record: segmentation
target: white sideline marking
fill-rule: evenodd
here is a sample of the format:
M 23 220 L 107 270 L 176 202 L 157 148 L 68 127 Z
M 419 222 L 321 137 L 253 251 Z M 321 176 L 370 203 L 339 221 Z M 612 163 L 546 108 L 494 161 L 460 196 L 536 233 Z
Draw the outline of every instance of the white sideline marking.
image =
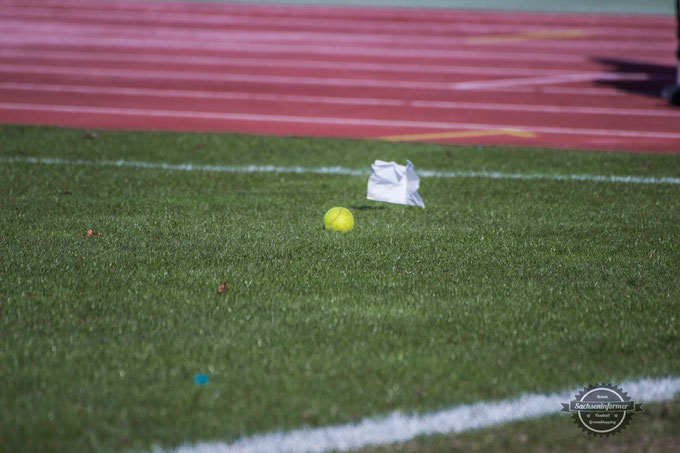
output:
M 525 86 L 523 87 L 505 87 L 489 88 L 488 91 L 518 93 L 539 93 L 576 96 L 615 96 L 613 97 L 629 96 L 629 93 L 624 90 L 610 87 L 592 88 L 580 87 L 538 86 L 531 87 Z M 5 84 L 7 87 L 12 86 L 16 87 L 22 83 L 9 82 Z M 658 94 L 653 90 L 648 90 L 648 93 L 656 96 Z M 49 86 L 49 84 L 39 84 L 43 86 Z M 70 86 L 77 86 L 75 85 L 67 85 Z
M 526 394 L 517 398 L 493 402 L 481 402 L 423 414 L 406 414 L 395 412 L 381 418 L 366 418 L 356 424 L 338 425 L 316 428 L 304 428 L 286 432 L 277 432 L 242 438 L 232 443 L 218 442 L 205 442 L 192 445 L 185 445 L 169 450 L 154 447 L 153 453 L 320 453 L 330 451 L 349 451 L 371 446 L 378 446 L 407 441 L 416 437 L 440 434 L 455 434 L 465 431 L 496 426 L 510 422 L 557 414 L 561 407 L 560 403 L 572 400 L 579 390 L 547 394 Z M 619 387 L 625 391 L 633 401 L 645 403 L 669 400 L 680 390 L 680 378 L 671 377 L 663 379 L 645 379 L 621 383 Z M 571 420 L 564 419 L 564 424 L 572 424 Z
M 253 57 L 182 55 L 171 55 L 140 53 L 99 52 L 79 51 L 16 49 L 15 49 L 0 49 L 0 57 L 40 59 L 42 64 L 46 60 L 54 60 L 61 62 L 66 59 L 85 61 L 91 64 L 95 62 L 157 63 L 162 64 L 198 65 L 222 67 L 232 65 L 250 67 L 323 69 L 340 70 L 371 71 L 406 73 L 489 75 L 520 76 L 533 76 L 562 75 L 576 72 L 571 69 L 555 69 L 511 68 L 480 66 L 462 66 L 458 64 L 421 64 L 415 65 L 407 63 L 315 60 L 274 57 L 263 58 Z
M 43 23 L 38 21 L 10 19 L 4 20 L 0 16 L 0 25 L 7 33 L 39 35 L 45 36 L 54 35 L 122 36 L 139 39 L 164 37 L 200 40 L 256 42 L 317 42 L 374 44 L 379 45 L 400 43 L 401 44 L 428 46 L 447 46 L 470 44 L 469 39 L 496 39 L 503 46 L 503 36 L 499 36 L 497 30 L 476 30 L 476 34 L 472 35 L 459 34 L 442 37 L 438 36 L 418 35 L 353 33 L 277 30 L 279 31 L 257 30 L 236 31 L 232 30 L 205 30 L 184 26 L 170 26 L 164 25 L 151 27 L 140 25 L 124 25 L 67 23 L 53 22 Z M 639 51 L 644 55 L 654 52 L 673 51 L 673 43 L 666 39 L 667 33 L 655 31 L 658 41 L 651 41 L 650 32 L 647 28 L 644 43 L 636 41 L 623 41 L 597 40 L 597 50 Z M 557 48 L 569 51 L 592 49 L 593 43 L 588 41 L 578 41 L 568 38 L 564 41 L 557 39 L 542 39 L 538 37 L 511 42 L 512 44 L 526 47 Z M 527 27 L 521 31 L 527 33 L 547 33 L 564 31 L 557 27 Z M 584 36 L 594 36 L 592 32 L 583 29 Z M 461 28 L 459 24 L 453 24 L 452 29 Z M 513 33 L 507 33 L 509 39 L 513 39 Z M 630 30 L 626 30 L 626 36 L 631 37 Z M 468 33 L 473 30 L 465 29 L 464 32 Z M 515 30 L 515 35 L 522 35 Z
M 587 107 L 575 106 L 514 104 L 448 101 L 437 101 L 379 98 L 276 94 L 244 92 L 212 91 L 104 86 L 40 84 L 28 83 L 0 82 L 0 90 L 17 91 L 38 91 L 56 93 L 73 93 L 97 95 L 112 95 L 154 97 L 166 98 L 171 97 L 199 99 L 243 100 L 279 103 L 297 102 L 319 104 L 364 105 L 394 107 L 410 107 L 434 109 L 478 110 L 535 112 L 564 114 L 571 113 L 597 115 L 672 117 L 680 117 L 680 111 L 671 109 L 642 109 Z
M 620 108 L 592 107 L 560 105 L 505 104 L 501 103 L 466 102 L 450 101 L 440 101 L 414 100 L 412 101 L 407 101 L 407 105 L 414 107 L 446 109 L 467 110 L 479 110 L 527 112 L 560 113 L 571 113 L 597 115 L 648 116 L 671 117 L 680 116 L 680 111 L 671 109 L 642 109 Z M 4 85 L 0 83 L 0 88 Z
M 0 157 L 0 163 L 19 163 L 76 166 L 119 167 L 168 170 L 173 171 L 232 173 L 283 173 L 306 174 L 323 174 L 353 176 L 368 176 L 371 172 L 367 169 L 351 169 L 337 166 L 312 168 L 297 166 L 252 165 L 246 166 L 229 166 L 194 164 L 190 163 L 174 164 L 159 162 L 151 162 L 120 160 L 73 160 L 58 158 L 32 157 Z M 543 180 L 568 181 L 618 183 L 639 184 L 665 184 L 676 185 L 680 184 L 680 177 L 651 177 L 616 175 L 566 174 L 510 173 L 487 171 L 457 171 L 447 172 L 428 170 L 418 170 L 418 176 L 426 178 L 470 178 L 524 180 Z
M 529 77 L 495 80 L 458 82 L 454 83 L 437 81 L 373 79 L 366 78 L 277 75 L 243 73 L 207 72 L 167 70 L 134 69 L 58 66 L 42 65 L 0 64 L 0 72 L 9 73 L 66 75 L 104 78 L 108 80 L 112 78 L 166 80 L 191 80 L 234 83 L 297 85 L 338 86 L 361 87 L 441 90 L 443 91 L 492 89 L 523 86 L 530 86 L 581 81 L 612 80 L 642 81 L 653 80 L 665 80 L 669 82 L 674 80 L 674 76 L 652 75 L 641 73 L 614 73 L 598 72 Z M 461 74 L 468 74 L 462 70 Z
M 22 73 L 102 77 L 108 80 L 114 78 L 164 80 L 194 80 L 220 82 L 233 82 L 255 84 L 280 84 L 363 87 L 415 89 L 446 90 L 452 90 L 452 84 L 448 82 L 409 80 L 391 80 L 356 78 L 325 77 L 254 74 L 242 73 L 182 71 L 139 69 L 61 67 L 45 65 L 22 65 L 0 64 L 0 72 L 7 73 Z
M 549 84 L 566 83 L 582 81 L 607 80 L 628 80 L 643 81 L 651 79 L 648 74 L 638 73 L 613 73 L 591 72 L 590 73 L 572 74 L 523 78 L 517 78 L 454 83 L 450 86 L 455 89 L 466 90 L 474 90 L 492 88 L 529 85 L 542 85 Z M 666 76 L 657 76 L 660 78 L 666 79 Z
M 73 93 L 97 95 L 111 95 L 157 97 L 165 98 L 172 97 L 202 99 L 239 100 L 256 101 L 279 102 L 285 103 L 289 102 L 334 104 L 365 105 L 403 107 L 407 105 L 407 100 L 377 98 L 302 95 L 286 94 L 273 94 L 267 93 L 196 90 L 145 88 L 103 86 L 71 85 L 64 85 L 0 82 L 0 90 L 23 91 L 37 91 L 57 93 Z
M 209 50 L 222 52 L 278 54 L 322 55 L 323 56 L 338 55 L 355 57 L 359 55 L 376 57 L 421 58 L 435 58 L 468 59 L 486 61 L 536 61 L 555 62 L 555 54 L 546 52 L 533 52 L 464 50 L 423 48 L 398 48 L 394 46 L 372 47 L 359 45 L 305 44 L 250 43 L 246 42 L 213 42 L 209 40 L 195 41 L 172 39 L 132 39 L 121 37 L 96 38 L 92 37 L 64 37 L 53 35 L 48 37 L 42 36 L 23 35 L 17 36 L 0 34 L 0 43 L 17 46 L 35 45 L 40 46 L 74 46 L 92 48 L 98 47 L 108 51 L 112 47 L 125 47 L 135 49 L 168 49 L 192 52 Z M 588 56 L 576 54 L 561 54 L 558 60 L 562 63 L 589 63 Z M 666 57 L 644 57 L 645 62 L 661 61 L 666 62 L 670 60 Z
M 537 86 L 533 87 L 528 87 L 490 88 L 489 91 L 529 92 L 536 92 L 550 94 L 577 96 L 630 96 L 629 92 L 619 88 L 609 87 L 592 88 L 582 87 Z M 656 90 L 648 89 L 647 93 L 657 96 Z
M 156 26 L 163 24 L 173 25 L 180 23 L 194 26 L 209 25 L 259 27 L 271 28 L 276 26 L 346 31 L 385 32 L 395 32 L 403 34 L 419 33 L 426 29 L 428 32 L 449 33 L 453 30 L 473 31 L 482 34 L 524 32 L 531 30 L 555 28 L 557 26 L 547 27 L 540 23 L 513 23 L 509 18 L 506 23 L 497 24 L 478 22 L 467 18 L 453 17 L 444 22 L 423 17 L 416 21 L 404 21 L 403 17 L 396 17 L 388 20 L 371 18 L 356 19 L 357 9 L 353 9 L 349 17 L 332 17 L 322 13 L 309 18 L 288 14 L 295 11 L 288 8 L 277 8 L 278 14 L 271 14 L 275 5 L 268 5 L 271 11 L 265 14 L 261 11 L 241 16 L 230 11 L 218 12 L 171 11 L 167 9 L 130 11 L 122 9 L 97 11 L 90 2 L 75 9 L 51 11 L 42 4 L 38 6 L 0 6 L 0 13 L 10 17 L 49 18 L 54 21 L 74 18 L 108 22 L 115 20 L 128 22 L 136 20 L 150 21 Z M 627 23 L 617 26 L 595 24 L 586 29 L 602 35 L 627 36 L 662 37 L 665 28 L 672 33 L 672 19 L 648 27 Z M 561 18 L 559 27 L 563 28 L 577 25 L 582 28 L 583 22 L 574 23 Z M 417 12 L 410 10 L 409 19 L 416 19 Z M 536 17 L 538 21 L 550 17 L 544 14 Z M 308 7 L 304 14 L 309 15 L 311 11 Z M 526 14 L 518 21 L 526 21 Z
M 312 117 L 289 115 L 188 111 L 128 108 L 100 107 L 19 103 L 0 103 L 0 109 L 39 112 L 82 113 L 110 115 L 149 117 L 221 120 L 255 122 L 338 125 L 356 127 L 371 127 L 378 126 L 385 127 L 406 128 L 479 130 L 500 129 L 522 130 L 528 132 L 542 134 L 577 135 L 648 138 L 661 139 L 680 140 L 680 133 L 619 130 L 593 129 L 558 127 L 546 127 L 522 125 L 484 124 L 437 122 L 364 118 Z

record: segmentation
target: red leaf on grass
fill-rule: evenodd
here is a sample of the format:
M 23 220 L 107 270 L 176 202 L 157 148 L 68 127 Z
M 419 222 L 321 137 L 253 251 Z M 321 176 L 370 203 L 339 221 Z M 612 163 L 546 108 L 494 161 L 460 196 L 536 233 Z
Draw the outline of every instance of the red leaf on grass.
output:
M 88 229 L 86 233 L 85 232 L 84 237 L 88 238 L 89 237 L 101 237 L 103 233 L 99 232 L 95 232 L 91 229 Z
M 222 293 L 226 290 L 227 286 L 227 282 L 225 281 L 223 281 L 221 285 L 219 287 L 217 291 L 217 294 L 221 294 Z

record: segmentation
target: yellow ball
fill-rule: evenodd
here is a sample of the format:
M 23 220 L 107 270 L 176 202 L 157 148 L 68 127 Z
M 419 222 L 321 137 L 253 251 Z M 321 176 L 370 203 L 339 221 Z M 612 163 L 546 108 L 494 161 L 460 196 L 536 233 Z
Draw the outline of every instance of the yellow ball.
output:
M 354 226 L 354 218 L 352 214 L 348 209 L 341 207 L 334 207 L 327 211 L 324 217 L 324 229 L 329 230 L 347 232 L 351 231 Z

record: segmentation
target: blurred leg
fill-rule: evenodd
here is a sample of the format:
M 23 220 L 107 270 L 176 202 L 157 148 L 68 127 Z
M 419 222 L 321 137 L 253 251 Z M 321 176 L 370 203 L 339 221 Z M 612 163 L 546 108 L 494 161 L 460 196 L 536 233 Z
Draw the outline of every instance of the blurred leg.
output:
M 678 40 L 677 45 L 678 45 L 677 50 L 678 68 L 676 78 L 676 84 L 680 86 L 680 0 L 676 0 L 676 5 L 677 37 Z
M 676 106 L 680 106 L 680 0 L 676 0 L 676 18 L 677 24 L 676 28 L 677 38 L 677 54 L 678 66 L 676 74 L 676 80 L 674 85 L 670 85 L 665 88 L 663 92 L 663 97 L 670 103 Z

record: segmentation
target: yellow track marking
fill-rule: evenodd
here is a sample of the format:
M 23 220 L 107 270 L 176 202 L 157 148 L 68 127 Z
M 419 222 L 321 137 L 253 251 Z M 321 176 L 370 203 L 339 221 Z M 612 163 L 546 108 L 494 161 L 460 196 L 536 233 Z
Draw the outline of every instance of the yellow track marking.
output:
M 465 40 L 466 44 L 485 44 L 534 40 L 553 39 L 576 38 L 581 38 L 589 36 L 590 34 L 588 30 L 580 29 L 572 29 L 568 30 L 552 30 L 528 32 L 522 33 L 472 37 Z
M 495 130 L 487 130 L 465 131 L 450 132 L 419 134 L 414 134 L 395 136 L 380 137 L 381 140 L 394 142 L 407 141 L 415 141 L 441 139 L 456 138 L 478 137 L 504 135 L 509 135 L 517 137 L 529 138 L 533 138 L 537 136 L 536 134 L 530 132 L 514 129 L 499 129 Z

